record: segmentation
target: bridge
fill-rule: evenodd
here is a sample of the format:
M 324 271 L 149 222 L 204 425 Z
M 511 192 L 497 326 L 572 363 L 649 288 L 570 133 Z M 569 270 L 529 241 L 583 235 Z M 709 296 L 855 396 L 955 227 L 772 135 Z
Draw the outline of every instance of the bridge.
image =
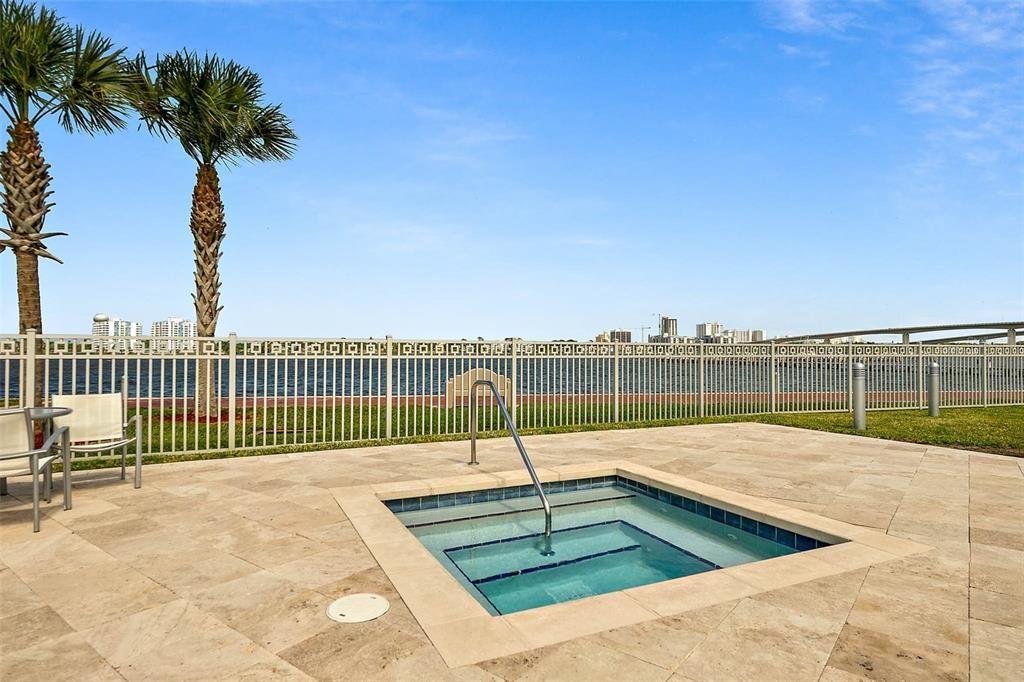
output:
M 1015 321 L 1011 322 L 992 322 L 960 323 L 867 329 L 831 332 L 795 336 L 779 337 L 772 340 L 778 343 L 797 343 L 812 340 L 830 341 L 843 338 L 882 335 L 901 335 L 903 343 L 912 343 L 912 334 L 960 331 L 968 330 L 979 333 L 918 340 L 927 343 L 949 343 L 965 341 L 987 341 L 1005 338 L 1007 344 L 1016 344 L 1018 335 L 1024 336 L 1024 321 Z M 994 332 L 988 330 L 1000 330 Z

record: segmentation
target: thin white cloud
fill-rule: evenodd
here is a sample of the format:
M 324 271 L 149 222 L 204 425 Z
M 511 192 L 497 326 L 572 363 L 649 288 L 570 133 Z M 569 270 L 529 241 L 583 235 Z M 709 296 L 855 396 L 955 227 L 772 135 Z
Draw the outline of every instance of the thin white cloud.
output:
M 920 37 L 909 45 L 914 76 L 901 101 L 910 112 L 930 117 L 935 125 L 931 138 L 940 149 L 931 153 L 937 156 L 953 153 L 961 160 L 976 166 L 988 166 L 1024 154 L 1024 5 L 1017 3 L 970 3 L 959 0 L 928 0 L 924 6 L 934 20 L 937 31 Z
M 842 34 L 861 23 L 861 18 L 857 11 L 859 3 L 847 1 L 825 0 L 773 0 L 763 5 L 773 25 L 782 30 L 793 33 L 826 34 Z
M 783 43 L 779 45 L 779 49 L 787 56 L 800 59 L 806 60 L 819 67 L 825 67 L 831 64 L 828 52 L 825 50 Z
M 371 4 L 349 2 L 329 4 L 329 11 L 321 17 L 327 24 L 346 34 L 357 34 L 378 33 L 382 31 L 393 31 L 400 28 L 402 21 L 420 12 L 422 8 L 413 3 L 375 3 Z
M 505 122 L 491 119 L 467 110 L 417 106 L 413 108 L 413 112 L 427 127 L 422 148 L 423 157 L 433 161 L 445 162 L 474 163 L 480 161 L 480 156 L 493 146 L 522 139 L 524 135 L 512 125 Z
M 957 40 L 980 46 L 1000 49 L 1021 50 L 1024 38 L 1024 5 L 1017 0 L 1005 1 L 996 0 L 989 2 L 968 2 L 964 0 L 926 0 L 925 6 L 937 19 Z
M 968 77 L 970 69 L 963 63 L 957 63 L 943 56 L 918 63 L 915 67 L 917 76 L 902 101 L 911 112 L 935 114 L 960 119 L 969 119 L 978 117 L 981 106 L 989 100 L 990 88 Z
M 914 175 L 925 169 L 937 170 L 952 158 L 982 167 L 1024 153 L 1024 2 L 949 0 L 919 0 L 924 21 L 898 24 L 872 20 L 872 13 L 885 12 L 888 6 L 870 1 L 778 0 L 763 5 L 771 25 L 785 32 L 837 39 L 849 38 L 855 29 L 861 37 L 872 29 L 892 41 L 894 34 L 911 71 L 899 101 L 906 111 L 932 120 L 922 132 L 922 140 L 931 146 L 925 157 L 912 166 Z M 783 93 L 789 103 L 806 111 L 820 110 L 826 103 L 810 92 L 792 88 Z M 812 48 L 787 42 L 780 45 L 781 52 L 792 57 L 813 57 Z

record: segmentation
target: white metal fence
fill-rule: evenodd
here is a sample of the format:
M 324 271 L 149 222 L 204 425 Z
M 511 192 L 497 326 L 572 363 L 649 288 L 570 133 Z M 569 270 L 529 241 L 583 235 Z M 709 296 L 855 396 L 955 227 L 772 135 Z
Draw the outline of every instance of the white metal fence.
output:
M 459 381 L 468 372 L 490 370 L 503 378 L 508 406 L 521 430 L 604 423 L 631 423 L 722 415 L 849 410 L 852 362 L 867 365 L 867 403 L 869 410 L 925 407 L 925 367 L 934 360 L 941 368 L 942 406 L 1024 405 L 1024 346 L 965 344 L 646 344 L 504 341 L 333 340 L 242 338 L 234 336 L 171 342 L 161 337 L 125 338 L 29 334 L 0 336 L 0 400 L 7 405 L 27 405 L 55 394 L 125 392 L 129 411 L 140 411 L 145 451 L 153 454 L 333 443 L 469 433 L 469 406 Z M 502 429 L 497 411 L 484 404 L 478 415 L 480 430 Z M 209 367 L 203 384 L 197 386 L 197 366 Z M 197 394 L 211 408 L 196 416 Z

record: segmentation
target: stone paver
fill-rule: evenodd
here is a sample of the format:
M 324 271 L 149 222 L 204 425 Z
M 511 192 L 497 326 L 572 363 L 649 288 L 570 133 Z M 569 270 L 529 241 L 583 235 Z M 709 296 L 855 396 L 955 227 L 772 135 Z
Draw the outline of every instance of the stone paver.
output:
M 466 466 L 467 443 L 397 446 L 147 466 L 142 490 L 134 490 L 112 471 L 75 473 L 75 509 L 63 513 L 57 491 L 37 535 L 32 533 L 28 482 L 12 478 L 9 496 L 0 499 L 0 679 L 32 679 L 645 680 L 1024 680 L 1024 472 L 1019 461 L 1004 457 L 753 424 L 735 424 L 528 437 L 524 440 L 538 468 L 623 459 L 936 548 L 926 553 L 816 579 L 812 570 L 796 584 L 709 607 L 690 594 L 656 611 L 664 617 L 604 631 L 599 621 L 574 639 L 536 649 L 450 669 L 334 500 L 330 489 L 516 470 L 522 466 L 510 440 L 489 440 L 479 443 L 480 467 Z M 326 620 L 323 609 L 332 598 L 363 591 L 382 593 L 393 603 L 389 614 L 369 623 L 343 626 Z M 467 621 L 462 629 L 470 649 L 474 628 L 489 625 Z

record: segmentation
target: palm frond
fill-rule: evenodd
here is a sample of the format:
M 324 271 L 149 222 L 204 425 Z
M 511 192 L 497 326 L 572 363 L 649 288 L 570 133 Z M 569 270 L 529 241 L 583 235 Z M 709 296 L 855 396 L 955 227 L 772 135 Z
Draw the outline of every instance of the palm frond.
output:
M 278 105 L 263 104 L 263 83 L 258 74 L 234 62 L 209 54 L 201 56 L 195 52 L 184 50 L 158 58 L 152 68 L 155 76 L 147 76 L 149 93 L 145 100 L 142 116 L 150 130 L 163 136 L 176 138 L 188 155 L 201 164 L 235 163 L 243 159 L 258 161 L 287 159 L 294 153 L 296 137 L 289 120 Z
M 134 59 L 126 61 L 124 68 L 132 75 L 133 87 L 129 94 L 129 99 L 133 108 L 139 113 L 141 121 L 145 124 L 151 134 L 158 135 L 167 140 L 172 133 L 167 118 L 167 110 L 162 104 L 161 97 L 157 84 L 154 79 L 155 67 L 148 62 L 144 52 L 140 52 Z
M 51 113 L 57 113 L 60 122 L 68 131 L 107 132 L 124 126 L 128 107 L 129 73 L 123 67 L 123 50 L 115 48 L 110 40 L 98 33 L 86 33 L 82 27 L 73 27 L 53 11 L 21 0 L 0 0 L 0 97 L 5 100 L 3 110 L 11 121 L 28 121 L 34 124 Z
M 54 109 L 58 114 L 60 122 L 69 132 L 76 129 L 88 132 L 98 131 L 109 132 L 126 126 L 125 116 L 130 108 L 130 95 L 135 89 L 135 75 L 125 67 L 124 49 L 115 49 L 111 40 L 95 32 L 86 35 L 82 27 L 75 29 L 75 49 L 70 74 L 59 97 L 55 101 Z
M 55 12 L 35 5 L 13 0 L 3 0 L 0 4 L 0 92 L 9 103 L 12 115 L 19 120 L 29 120 L 32 106 L 50 100 L 60 89 L 62 80 L 66 71 L 72 46 L 72 30 Z
M 236 145 L 243 156 L 256 160 L 288 160 L 296 149 L 296 137 L 290 126 L 290 120 L 282 113 L 280 106 L 276 105 L 259 110 L 250 120 L 247 127 L 240 130 Z

